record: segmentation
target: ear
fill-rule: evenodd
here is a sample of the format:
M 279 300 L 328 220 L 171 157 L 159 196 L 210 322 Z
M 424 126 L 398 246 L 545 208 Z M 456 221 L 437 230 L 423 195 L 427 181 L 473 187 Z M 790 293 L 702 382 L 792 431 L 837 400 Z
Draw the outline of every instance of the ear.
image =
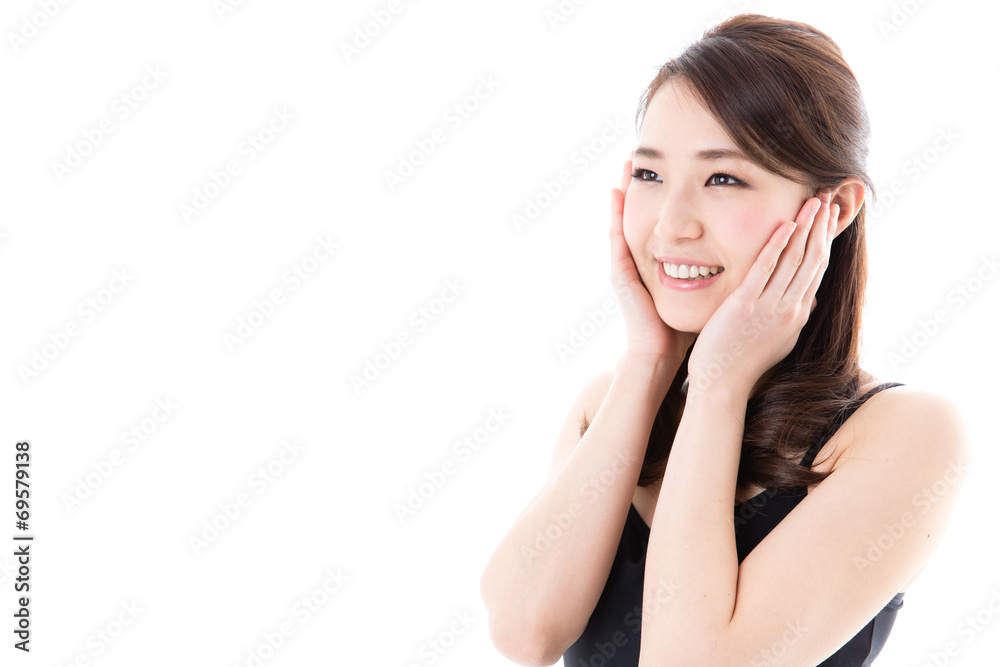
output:
M 852 223 L 864 202 L 865 192 L 864 182 L 856 177 L 848 177 L 837 186 L 831 190 L 832 194 L 831 203 L 839 206 L 839 218 L 834 238 L 846 229 Z

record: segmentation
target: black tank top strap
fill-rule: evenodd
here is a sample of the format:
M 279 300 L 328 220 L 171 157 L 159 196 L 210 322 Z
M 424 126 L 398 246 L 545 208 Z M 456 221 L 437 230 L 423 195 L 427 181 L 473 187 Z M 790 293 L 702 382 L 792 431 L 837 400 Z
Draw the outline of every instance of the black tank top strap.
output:
M 809 449 L 801 461 L 801 465 L 808 468 L 812 466 L 815 457 L 823 446 L 853 413 L 869 398 L 875 394 L 887 388 L 898 386 L 903 386 L 903 383 L 895 382 L 886 382 L 875 387 L 856 399 L 852 404 L 839 413 L 823 433 L 820 439 L 812 446 Z

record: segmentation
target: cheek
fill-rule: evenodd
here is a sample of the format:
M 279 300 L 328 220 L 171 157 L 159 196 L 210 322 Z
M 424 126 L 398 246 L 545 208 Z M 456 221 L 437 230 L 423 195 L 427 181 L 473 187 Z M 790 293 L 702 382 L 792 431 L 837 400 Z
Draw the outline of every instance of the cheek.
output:
M 733 240 L 732 246 L 739 248 L 748 249 L 753 247 L 756 241 L 761 235 L 764 229 L 764 223 L 762 218 L 756 211 L 744 209 L 733 215 L 728 216 L 723 227 L 725 238 Z
M 743 274 L 751 267 L 774 232 L 781 224 L 780 219 L 771 212 L 751 207 L 729 214 L 721 228 L 727 248 L 729 260 L 738 273 Z

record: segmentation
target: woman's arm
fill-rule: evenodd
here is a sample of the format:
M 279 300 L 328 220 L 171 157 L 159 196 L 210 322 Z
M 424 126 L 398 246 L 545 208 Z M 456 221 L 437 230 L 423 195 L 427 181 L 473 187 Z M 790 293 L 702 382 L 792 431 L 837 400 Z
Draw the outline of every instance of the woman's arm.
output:
M 949 401 L 918 389 L 899 387 L 871 398 L 849 420 L 847 449 L 831 474 L 802 500 L 738 565 L 732 511 L 745 399 L 740 390 L 713 390 L 688 399 L 671 451 L 652 524 L 646 561 L 640 667 L 698 666 L 703 667 L 760 664 L 777 667 L 819 664 L 862 629 L 930 558 L 942 540 L 968 465 L 968 437 L 957 407 Z M 651 599 L 658 581 L 668 581 L 672 595 Z
M 492 642 L 508 658 L 523 665 L 549 665 L 555 663 L 582 633 L 606 583 L 639 476 L 653 421 L 682 360 L 667 361 L 659 368 L 626 353 L 617 366 L 608 392 L 586 432 L 550 482 L 515 522 L 490 559 L 481 580 L 481 593 L 489 614 L 489 626 Z
M 689 392 L 668 461 L 651 526 L 644 580 L 644 600 L 652 600 L 657 590 L 670 590 L 670 598 L 657 597 L 658 604 L 644 604 L 642 620 L 642 655 L 648 665 L 691 664 L 681 658 L 699 642 L 698 649 L 720 636 L 729 626 L 735 605 L 739 570 L 734 524 L 735 491 L 741 449 L 748 392 L 731 390 L 721 382 L 715 382 L 707 392 Z M 679 661 L 669 663 L 661 661 L 668 655 Z

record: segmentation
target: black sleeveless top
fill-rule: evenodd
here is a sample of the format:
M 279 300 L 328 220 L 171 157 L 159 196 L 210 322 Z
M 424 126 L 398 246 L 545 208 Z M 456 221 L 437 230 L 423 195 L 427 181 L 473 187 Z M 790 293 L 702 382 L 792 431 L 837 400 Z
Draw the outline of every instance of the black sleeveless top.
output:
M 639 656 L 644 570 L 650 530 L 639 515 L 634 506 L 630 505 L 619 546 L 604 589 L 583 633 L 563 655 L 564 667 L 588 667 L 597 664 L 607 667 L 637 667 Z M 806 495 L 806 487 L 800 487 L 793 491 L 764 491 L 735 507 L 734 518 L 738 559 L 740 564 L 757 545 Z M 903 604 L 901 591 L 851 640 L 817 667 L 870 667 L 886 642 L 898 611 Z M 801 465 L 811 467 L 816 454 L 836 431 L 864 401 L 880 390 L 903 384 L 889 381 L 872 389 L 839 414 L 820 439 L 804 456 Z

